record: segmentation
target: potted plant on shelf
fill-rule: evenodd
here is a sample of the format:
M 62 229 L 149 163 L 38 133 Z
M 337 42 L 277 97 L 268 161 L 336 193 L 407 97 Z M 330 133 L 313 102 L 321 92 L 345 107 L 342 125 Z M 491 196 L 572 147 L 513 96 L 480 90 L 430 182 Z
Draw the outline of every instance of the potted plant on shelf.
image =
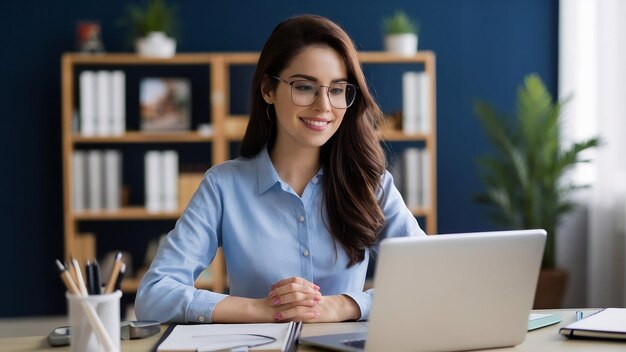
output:
M 394 14 L 383 19 L 383 25 L 385 36 L 385 50 L 407 56 L 413 56 L 417 51 L 419 26 L 418 22 L 413 20 L 402 10 L 397 10 Z
M 125 16 L 119 23 L 130 28 L 132 38 L 135 42 L 136 50 L 139 55 L 164 58 L 171 57 L 176 53 L 176 40 L 173 35 L 177 29 L 178 21 L 176 17 L 176 8 L 167 4 L 165 0 L 147 0 L 144 7 L 133 3 L 127 7 Z
M 484 192 L 476 197 L 476 201 L 490 206 L 490 217 L 500 224 L 513 229 L 544 228 L 547 232 L 547 238 L 535 302 L 535 308 L 556 308 L 560 306 L 567 282 L 567 273 L 564 269 L 556 268 L 555 257 L 555 232 L 561 218 L 576 206 L 569 197 L 571 192 L 584 186 L 574 184 L 564 179 L 564 174 L 576 164 L 589 161 L 581 158 L 581 152 L 599 146 L 601 140 L 597 137 L 565 146 L 561 138 L 561 126 L 563 102 L 555 102 L 538 75 L 533 74 L 525 77 L 523 86 L 519 88 L 514 119 L 508 119 L 506 115 L 497 113 L 489 104 L 482 102 L 475 103 L 475 111 L 486 132 L 490 142 L 496 153 L 478 158 L 479 176 L 485 187 Z

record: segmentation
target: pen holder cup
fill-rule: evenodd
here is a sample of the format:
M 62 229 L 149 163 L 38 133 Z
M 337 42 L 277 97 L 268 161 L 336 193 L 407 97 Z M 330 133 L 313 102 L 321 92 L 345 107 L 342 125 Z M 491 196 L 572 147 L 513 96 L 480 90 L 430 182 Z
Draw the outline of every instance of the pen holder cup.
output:
M 69 324 L 71 329 L 71 350 L 76 352 L 95 351 L 120 351 L 120 299 L 122 295 L 121 291 L 116 291 L 109 294 L 81 296 L 66 293 L 68 305 Z

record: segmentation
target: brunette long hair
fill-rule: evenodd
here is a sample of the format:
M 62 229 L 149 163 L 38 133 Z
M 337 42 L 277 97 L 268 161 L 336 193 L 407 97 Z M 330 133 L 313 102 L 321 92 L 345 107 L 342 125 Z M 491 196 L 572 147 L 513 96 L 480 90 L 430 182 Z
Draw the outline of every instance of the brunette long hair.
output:
M 240 154 L 244 157 L 255 157 L 266 144 L 269 150 L 273 148 L 276 137 L 275 115 L 263 98 L 262 91 L 264 85 L 276 90 L 277 81 L 267 78 L 281 73 L 301 50 L 310 45 L 325 45 L 335 50 L 344 60 L 348 74 L 348 81 L 360 87 L 355 102 L 347 110 L 340 126 L 336 132 L 321 148 L 320 162 L 324 172 L 323 193 L 329 230 L 346 251 L 349 258 L 348 267 L 364 260 L 366 248 L 373 246 L 385 221 L 377 194 L 386 165 L 385 157 L 376 132 L 382 118 L 382 113 L 369 92 L 352 40 L 344 30 L 327 18 L 313 15 L 302 15 L 287 19 L 276 27 L 265 44 L 260 56 L 253 79 L 251 95 L 251 117 L 240 147 Z

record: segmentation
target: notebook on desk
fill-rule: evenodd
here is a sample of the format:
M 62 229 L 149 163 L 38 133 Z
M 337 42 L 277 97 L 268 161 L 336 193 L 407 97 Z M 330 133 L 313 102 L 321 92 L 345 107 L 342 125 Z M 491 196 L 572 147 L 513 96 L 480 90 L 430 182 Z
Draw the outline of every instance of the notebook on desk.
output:
M 374 279 L 375 292 L 367 333 L 342 334 L 306 337 L 300 338 L 300 343 L 341 351 L 448 351 L 513 346 L 523 342 L 527 331 L 529 315 L 533 302 L 546 236 L 545 230 L 525 230 L 442 235 L 425 237 L 393 238 L 382 241 Z

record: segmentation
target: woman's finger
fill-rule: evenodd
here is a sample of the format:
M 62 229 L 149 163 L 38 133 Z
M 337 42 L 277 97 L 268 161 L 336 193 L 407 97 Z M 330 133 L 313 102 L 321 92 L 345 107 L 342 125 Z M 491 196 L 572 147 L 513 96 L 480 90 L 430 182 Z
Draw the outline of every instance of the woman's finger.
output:
M 317 293 L 311 293 L 293 292 L 286 294 L 282 295 L 273 297 L 274 298 L 270 297 L 273 305 L 278 305 L 308 301 L 318 302 L 322 300 L 321 294 Z
M 284 285 L 293 283 L 300 284 L 306 286 L 308 286 L 314 289 L 319 291 L 319 286 L 315 284 L 300 277 L 291 277 L 279 281 L 274 284 L 270 289 L 270 291 L 277 287 L 284 286 Z
M 317 318 L 321 314 L 313 307 L 298 306 L 288 309 L 275 313 L 274 318 L 275 321 L 306 321 L 311 320 Z
M 281 286 L 276 287 L 269 292 L 268 297 L 278 297 L 287 294 L 291 293 L 298 292 L 309 294 L 320 294 L 319 291 L 309 286 L 296 283 L 288 283 Z

